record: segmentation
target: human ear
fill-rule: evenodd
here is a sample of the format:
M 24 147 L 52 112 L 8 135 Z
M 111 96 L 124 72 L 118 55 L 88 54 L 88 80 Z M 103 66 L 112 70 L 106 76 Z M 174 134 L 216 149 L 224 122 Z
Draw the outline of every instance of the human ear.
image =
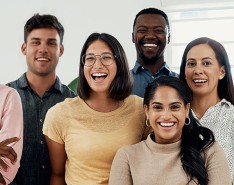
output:
M 135 43 L 134 40 L 134 32 L 132 32 L 132 42 Z
M 223 79 L 225 76 L 226 72 L 225 71 L 225 67 L 223 65 L 220 69 L 220 71 L 219 80 Z
M 144 110 L 146 115 L 146 119 L 148 119 L 148 108 L 145 104 L 144 106 Z
M 62 43 L 60 46 L 60 50 L 59 57 L 61 57 L 64 51 L 64 47 Z
M 26 54 L 26 52 L 27 44 L 24 42 L 21 47 L 21 51 L 25 56 Z

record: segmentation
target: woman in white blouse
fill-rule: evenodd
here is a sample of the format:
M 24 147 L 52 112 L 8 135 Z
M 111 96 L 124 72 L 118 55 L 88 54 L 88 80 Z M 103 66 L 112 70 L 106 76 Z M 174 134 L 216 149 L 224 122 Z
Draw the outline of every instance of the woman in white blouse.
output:
M 182 62 L 180 68 L 180 79 L 187 83 L 193 94 L 193 98 L 191 106 L 194 116 L 200 123 L 200 124 L 209 128 L 214 132 L 216 140 L 221 144 L 227 156 L 230 167 L 232 172 L 232 176 L 234 176 L 234 108 L 234 89 L 229 59 L 224 47 L 218 42 L 212 39 L 205 37 L 201 37 L 190 42 L 185 49 L 182 59 Z

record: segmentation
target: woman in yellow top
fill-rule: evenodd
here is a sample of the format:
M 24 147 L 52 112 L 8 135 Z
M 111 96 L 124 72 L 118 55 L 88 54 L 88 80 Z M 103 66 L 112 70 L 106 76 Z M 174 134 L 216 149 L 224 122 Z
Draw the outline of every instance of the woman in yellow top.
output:
M 145 118 L 142 98 L 131 95 L 132 86 L 132 82 L 128 64 L 124 50 L 116 38 L 106 33 L 94 33 L 89 36 L 84 44 L 81 54 L 80 60 L 79 73 L 78 97 L 66 99 L 64 102 L 58 104 L 49 110 L 46 116 L 43 131 L 46 136 L 46 140 L 48 144 L 52 167 L 51 185 L 58 185 L 62 184 L 73 185 L 88 185 L 103 184 L 107 185 L 112 161 L 116 152 L 121 146 L 129 144 L 134 144 L 141 141 L 149 133 L 149 129 L 145 125 Z

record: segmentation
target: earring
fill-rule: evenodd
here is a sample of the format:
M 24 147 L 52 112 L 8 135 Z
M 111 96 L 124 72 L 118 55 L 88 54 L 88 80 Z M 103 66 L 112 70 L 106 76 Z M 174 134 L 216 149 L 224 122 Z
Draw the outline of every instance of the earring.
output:
M 150 120 L 146 119 L 145 123 L 148 128 L 150 125 L 149 121 Z
M 190 123 L 190 118 L 187 118 L 186 116 L 185 125 L 189 125 Z

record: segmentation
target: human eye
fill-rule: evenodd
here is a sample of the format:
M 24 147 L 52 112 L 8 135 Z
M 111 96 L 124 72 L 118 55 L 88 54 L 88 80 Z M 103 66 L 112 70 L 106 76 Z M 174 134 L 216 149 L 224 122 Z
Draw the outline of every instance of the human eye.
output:
M 49 40 L 48 45 L 53 46 L 57 46 L 57 42 L 55 41 L 50 41 Z
M 147 31 L 147 29 L 145 28 L 138 28 L 137 32 L 140 33 L 146 33 Z
M 104 54 L 101 56 L 102 60 L 107 61 L 111 60 L 112 59 L 112 55 L 110 54 Z
M 41 43 L 37 40 L 33 40 L 32 42 L 31 40 L 31 44 L 35 46 L 40 44 Z
M 158 34 L 164 34 L 165 33 L 165 29 L 161 28 L 158 28 L 154 29 L 154 32 Z
M 160 105 L 153 105 L 153 109 L 156 111 L 158 111 L 162 110 L 162 106 Z
M 203 65 L 207 67 L 213 64 L 212 63 L 212 62 L 208 60 L 204 60 L 206 61 L 203 61 Z
M 171 105 L 171 110 L 176 111 L 178 111 L 180 108 L 181 107 L 180 104 L 175 104 Z
M 186 66 L 192 68 L 190 67 L 195 67 L 196 66 L 196 62 L 192 60 L 188 60 L 190 61 L 187 61 Z
M 95 61 L 95 56 L 93 55 L 86 55 L 85 60 L 85 61 L 89 61 L 90 62 Z

